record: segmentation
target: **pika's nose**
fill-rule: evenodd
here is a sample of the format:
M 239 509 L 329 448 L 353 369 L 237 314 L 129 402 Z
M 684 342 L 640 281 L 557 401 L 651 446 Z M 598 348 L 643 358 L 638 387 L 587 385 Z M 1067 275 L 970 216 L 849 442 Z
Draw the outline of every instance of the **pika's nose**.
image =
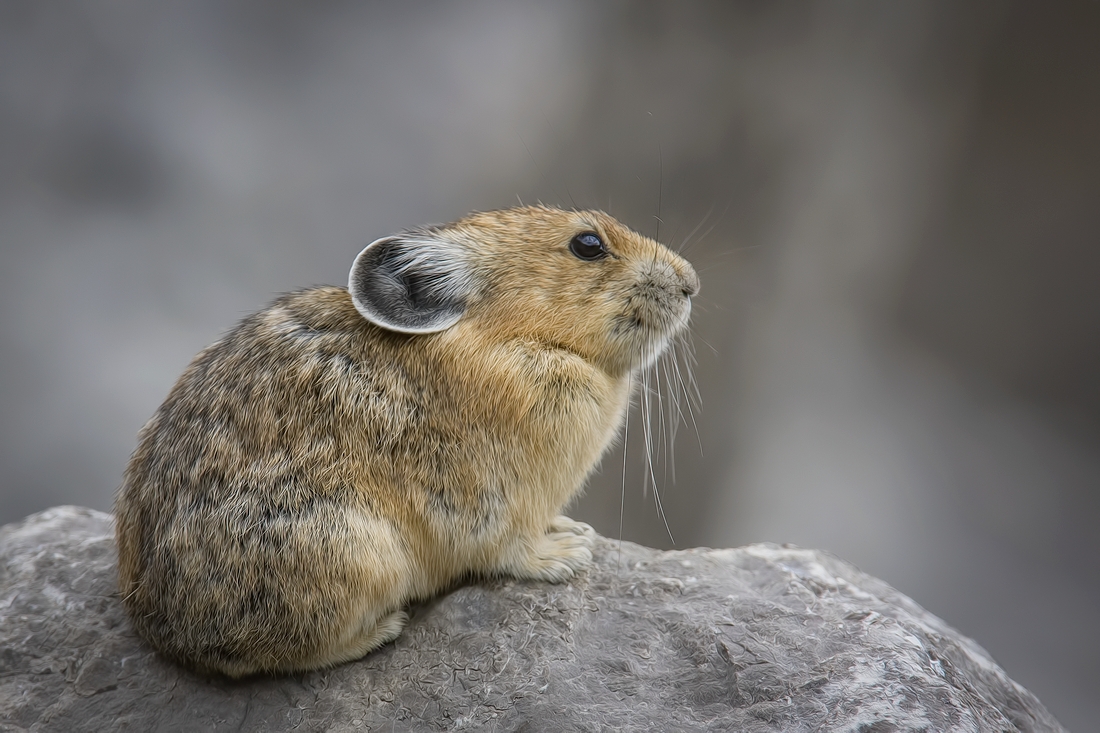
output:
M 684 263 L 679 269 L 681 278 L 681 285 L 683 294 L 688 297 L 692 297 L 698 294 L 700 290 L 700 281 L 694 269 L 688 264 Z

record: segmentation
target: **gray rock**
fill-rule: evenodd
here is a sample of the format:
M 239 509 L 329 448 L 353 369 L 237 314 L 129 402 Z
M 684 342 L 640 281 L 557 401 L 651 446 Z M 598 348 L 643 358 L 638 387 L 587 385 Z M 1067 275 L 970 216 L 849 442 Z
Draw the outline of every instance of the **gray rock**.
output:
M 609 731 L 848 731 L 862 733 L 905 731 L 1063 731 L 1035 697 L 1007 677 L 985 651 L 879 580 L 823 553 L 767 544 L 727 550 L 655 551 L 600 538 L 593 570 L 574 583 L 560 586 L 507 580 L 476 581 L 414 608 L 412 621 L 398 641 L 356 663 L 301 676 L 234 681 L 200 677 L 155 655 L 134 635 L 117 597 L 111 517 L 88 509 L 60 506 L 0 529 L 0 731 L 370 730 Z

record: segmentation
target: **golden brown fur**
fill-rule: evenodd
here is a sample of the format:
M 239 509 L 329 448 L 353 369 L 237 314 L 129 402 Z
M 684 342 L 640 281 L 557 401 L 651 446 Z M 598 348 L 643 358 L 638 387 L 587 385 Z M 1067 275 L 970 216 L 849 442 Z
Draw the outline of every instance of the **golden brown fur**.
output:
M 599 212 L 528 207 L 475 215 L 416 235 L 438 238 L 459 253 L 467 277 L 461 319 L 441 332 L 416 334 L 392 332 L 366 320 L 345 288 L 321 287 L 285 295 L 197 355 L 141 434 L 116 504 L 121 595 L 138 631 L 162 652 L 198 668 L 233 675 L 318 668 L 354 659 L 399 635 L 408 601 L 432 595 L 468 573 L 500 573 L 555 582 L 566 581 L 590 562 L 591 528 L 559 515 L 614 438 L 628 406 L 630 374 L 650 361 L 686 320 L 698 281 L 688 262 Z M 600 234 L 611 254 L 597 261 L 583 261 L 569 252 L 570 240 L 583 230 Z

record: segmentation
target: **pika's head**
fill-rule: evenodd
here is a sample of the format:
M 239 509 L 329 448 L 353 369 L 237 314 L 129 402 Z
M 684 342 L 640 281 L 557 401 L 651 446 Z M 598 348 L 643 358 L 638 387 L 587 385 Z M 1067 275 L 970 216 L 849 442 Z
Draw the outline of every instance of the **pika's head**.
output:
M 617 374 L 650 364 L 664 348 L 670 337 L 686 325 L 700 281 L 689 263 L 662 245 L 631 230 L 601 211 L 568 211 L 538 206 L 473 214 L 452 224 L 409 231 L 372 242 L 356 257 L 348 285 L 355 307 L 365 318 L 383 329 L 412 334 L 433 334 L 457 327 L 500 341 L 522 338 L 565 349 Z

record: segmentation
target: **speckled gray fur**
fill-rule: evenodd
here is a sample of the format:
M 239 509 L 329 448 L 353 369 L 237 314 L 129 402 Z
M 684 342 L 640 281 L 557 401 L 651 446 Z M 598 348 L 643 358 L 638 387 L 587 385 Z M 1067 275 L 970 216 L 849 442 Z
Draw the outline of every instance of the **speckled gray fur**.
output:
M 1063 731 L 1037 699 L 1007 677 L 982 649 L 885 584 L 824 553 L 762 544 L 731 550 L 660 552 L 623 542 L 597 539 L 595 568 L 570 585 L 554 585 L 507 580 L 477 581 L 413 609 L 412 620 L 398 641 L 356 663 L 304 675 L 233 682 L 200 677 L 156 656 L 134 635 L 117 596 L 111 516 L 86 509 L 61 506 L 0 529 L 0 731 L 188 731 L 192 730 L 307 731 L 704 731 L 842 731 L 856 733 L 918 731 Z

